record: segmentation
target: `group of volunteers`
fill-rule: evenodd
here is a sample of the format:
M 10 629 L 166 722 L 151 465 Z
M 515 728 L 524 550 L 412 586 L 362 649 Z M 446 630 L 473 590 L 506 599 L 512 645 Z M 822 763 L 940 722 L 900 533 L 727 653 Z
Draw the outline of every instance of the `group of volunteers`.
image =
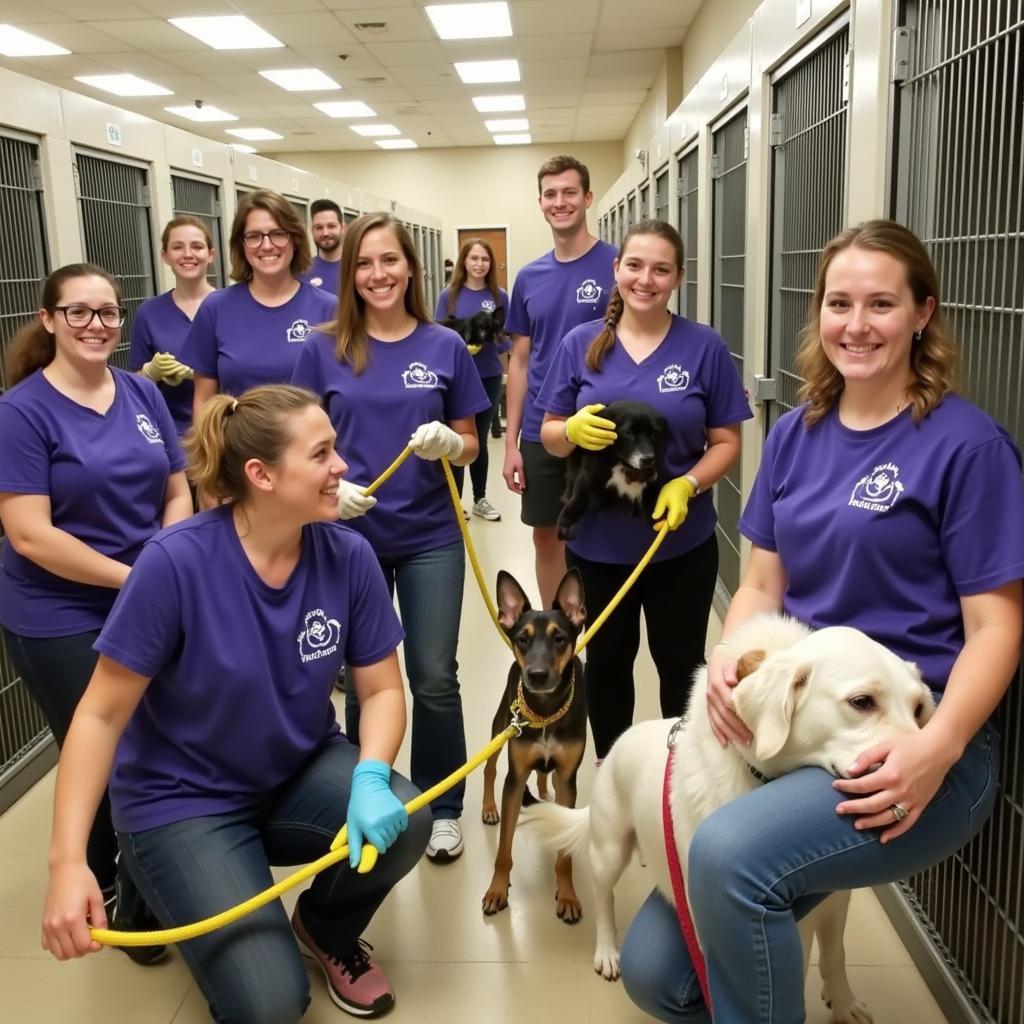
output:
M 590 174 L 576 158 L 555 156 L 538 170 L 539 202 L 554 248 L 519 271 L 510 297 L 498 286 L 494 251 L 479 237 L 465 241 L 432 318 L 418 255 L 401 221 L 373 212 L 347 223 L 329 199 L 311 205 L 315 261 L 304 226 L 286 198 L 262 189 L 241 197 L 229 237 L 232 286 L 216 291 L 207 282 L 214 244 L 202 220 L 178 216 L 164 228 L 161 252 L 176 285 L 135 312 L 128 372 L 110 364 L 127 313 L 117 280 L 96 265 L 71 264 L 46 279 L 37 320 L 12 340 L 0 410 L 0 625 L 8 654 L 61 744 L 42 943 L 60 960 L 98 950 L 89 926 L 138 930 L 190 923 L 240 903 L 272 884 L 271 867 L 319 859 L 347 824 L 350 858 L 319 874 L 288 917 L 279 901 L 179 947 L 217 1022 L 297 1022 L 311 1000 L 303 955 L 322 969 L 332 1001 L 357 1017 L 385 1013 L 395 996 L 363 933 L 389 891 L 422 857 L 449 862 L 463 853 L 461 782 L 411 818 L 402 805 L 467 761 L 457 656 L 465 552 L 440 461 L 470 468 L 474 514 L 499 519 L 486 494 L 486 441 L 507 365 L 504 477 L 532 530 L 539 594 L 547 607 L 567 564 L 580 570 L 592 617 L 606 605 L 664 524 L 670 535 L 587 651 L 584 686 L 598 764 L 632 720 L 642 612 L 666 718 L 683 713 L 694 669 L 702 662 L 718 564 L 713 487 L 737 460 L 749 405 L 729 349 L 716 331 L 669 311 L 684 275 L 683 241 L 667 222 L 640 220 L 617 249 L 589 234 Z M 810 768 L 771 781 L 713 814 L 695 834 L 687 867 L 693 915 L 706 956 L 716 1021 L 802 1021 L 803 965 L 795 922 L 831 891 L 896 880 L 945 858 L 979 831 L 994 803 L 1000 739 L 990 719 L 1014 673 L 1021 644 L 1024 498 L 1019 453 L 1004 429 L 953 391 L 956 354 L 942 311 L 936 272 L 917 237 L 892 221 L 870 221 L 839 234 L 823 251 L 799 354 L 803 401 L 771 429 L 739 529 L 753 545 L 722 635 L 757 613 L 782 610 L 813 626 L 855 625 L 919 667 L 940 705 L 923 730 L 864 751 L 841 781 Z M 662 487 L 650 522 L 619 504 L 589 510 L 567 546 L 555 534 L 569 453 L 607 447 L 617 436 L 602 407 L 623 398 L 647 403 L 667 421 Z M 659 1021 L 710 1021 L 672 906 L 653 891 L 623 942 L 622 977 L 631 999 Z M 731 708 L 737 668 L 721 645 L 710 651 L 707 714 L 722 745 L 752 739 Z M 472 348 L 441 320 L 501 309 L 507 337 Z M 412 706 L 410 780 L 391 768 L 406 730 L 406 696 L 396 651 L 402 642 Z M 374 496 L 364 492 L 407 445 L 415 453 Z M 330 698 L 340 671 L 347 670 L 344 732 Z M 365 843 L 387 852 L 369 873 L 356 872 Z M 160 961 L 164 947 L 125 948 L 140 964 Z

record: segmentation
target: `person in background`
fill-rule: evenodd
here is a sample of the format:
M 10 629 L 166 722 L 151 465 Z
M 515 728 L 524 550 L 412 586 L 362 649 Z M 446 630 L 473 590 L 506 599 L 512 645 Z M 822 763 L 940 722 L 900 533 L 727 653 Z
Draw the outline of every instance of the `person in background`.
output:
M 614 266 L 615 280 L 604 321 L 594 321 L 571 330 L 555 353 L 537 402 L 545 412 L 540 435 L 547 451 L 563 459 L 578 447 L 597 452 L 616 440 L 614 424 L 600 415 L 603 406 L 619 399 L 647 403 L 668 422 L 660 466 L 666 478 L 654 508 L 655 519 L 664 517 L 671 532 L 637 582 L 592 641 L 585 671 L 588 711 L 598 759 L 603 759 L 619 735 L 632 724 L 634 705 L 633 665 L 639 649 L 641 612 L 646 623 L 647 641 L 658 672 L 662 716 L 681 716 L 687 704 L 694 670 L 702 663 L 717 574 L 716 516 L 711 489 L 740 455 L 740 422 L 752 415 L 726 342 L 711 328 L 672 314 L 668 306 L 684 276 L 684 245 L 676 229 L 663 221 L 647 220 L 629 228 Z M 576 537 L 567 542 L 567 563 L 578 568 L 592 608 L 605 608 L 655 539 L 652 522 L 620 502 L 589 510 L 578 524 Z
M 443 280 L 445 285 L 449 285 L 454 269 L 454 263 L 450 258 L 446 258 L 443 262 Z
M 93 644 L 145 541 L 162 528 L 187 518 L 193 512 L 177 432 L 164 400 L 151 381 L 108 364 L 119 343 L 126 312 L 118 282 L 101 267 L 74 263 L 55 271 L 45 280 L 38 317 L 13 338 L 7 360 L 8 389 L 0 398 L 0 519 L 5 535 L 0 553 L 0 624 L 9 661 L 39 706 L 59 746 L 63 746 L 73 715 L 97 661 Z M 114 919 L 121 928 L 144 925 L 148 918 L 127 875 L 116 867 L 118 848 L 106 795 L 101 785 L 96 794 L 97 815 L 82 835 L 83 854 L 97 880 L 100 903 L 115 904 Z M 155 963 L 165 955 L 164 946 L 125 950 L 137 963 Z
M 270 383 L 288 383 L 300 351 L 315 327 L 334 318 L 337 301 L 329 294 L 297 279 L 310 266 L 310 244 L 303 226 L 288 199 L 272 191 L 261 190 L 246 193 L 239 201 L 230 233 L 231 277 L 236 283 L 207 297 L 196 313 L 179 358 L 195 371 L 194 416 L 216 392 L 238 396 L 250 387 Z
M 299 898 L 290 922 L 280 901 L 179 947 L 216 1021 L 289 1024 L 301 1018 L 311 996 L 300 952 L 321 967 L 334 1003 L 355 1016 L 375 1017 L 394 1004 L 392 988 L 361 935 L 393 886 L 420 859 L 428 836 L 429 816 L 424 810 L 410 819 L 403 805 L 417 792 L 390 768 L 405 731 L 405 702 L 395 651 L 403 635 L 377 562 L 364 539 L 337 523 L 337 488 L 346 467 L 334 450 L 334 432 L 315 395 L 291 386 L 267 386 L 207 402 L 186 442 L 192 479 L 221 504 L 161 533 L 146 545 L 95 644 L 99 661 L 74 719 L 59 765 L 43 935 L 45 948 L 61 960 L 95 951 L 87 925 L 105 926 L 101 895 L 83 854 L 89 822 L 109 776 L 115 824 L 130 871 L 166 928 L 191 923 L 247 900 L 272 884 L 270 865 L 304 864 L 326 855 L 343 824 L 348 826 L 349 858 L 321 872 Z M 346 658 L 363 711 L 361 748 L 348 743 L 340 732 L 329 694 L 341 659 Z M 364 842 L 384 854 L 371 872 L 357 874 Z
M 832 891 L 891 883 L 938 864 L 976 836 L 993 809 L 1000 767 L 1000 740 L 991 717 L 1013 677 L 1021 648 L 1024 498 L 1020 455 L 1002 426 L 952 391 L 956 356 L 940 305 L 938 276 L 921 242 L 904 226 L 878 219 L 844 231 L 824 247 L 797 361 L 802 403 L 773 425 L 739 528 L 754 546 L 722 627 L 726 637 L 753 615 L 782 611 L 816 628 L 840 625 L 858 628 L 916 666 L 940 702 L 920 732 L 893 737 L 862 751 L 837 779 L 819 768 L 802 768 L 761 785 L 708 816 L 690 846 L 686 891 L 706 960 L 715 1020 L 804 1021 L 804 965 L 796 922 Z M 673 908 L 654 891 L 634 919 L 621 950 L 622 979 L 631 998 L 659 1021 L 709 1021 Z M 707 713 L 718 742 L 746 746 L 753 737 L 731 707 L 737 664 L 719 645 L 708 660 L 708 702 L 690 713 Z M 869 693 L 850 701 L 853 712 L 873 699 Z
M 299 278 L 304 281 L 337 297 L 340 277 L 341 246 L 345 228 L 342 211 L 338 204 L 329 199 L 317 199 L 310 205 L 311 231 L 317 251 L 308 270 Z
M 206 297 L 215 290 L 206 276 L 215 254 L 213 241 L 206 225 L 196 217 L 183 215 L 174 218 L 165 225 L 161 238 L 161 258 L 174 274 L 175 284 L 171 290 L 142 303 L 133 317 L 129 369 L 140 372 L 158 385 L 181 437 L 192 423 L 193 401 L 192 368 L 178 360 L 185 338 L 198 309 Z
M 565 486 L 565 461 L 546 452 L 539 434 L 543 413 L 536 399 L 558 345 L 570 329 L 604 315 L 613 282 L 612 268 L 617 249 L 589 233 L 586 217 L 593 200 L 587 167 L 571 156 L 556 156 L 545 163 L 538 172 L 539 207 L 552 232 L 554 248 L 520 270 L 515 280 L 505 329 L 512 338 L 506 389 L 506 432 L 503 476 L 509 489 L 522 496 L 522 521 L 533 529 L 536 573 L 543 607 L 551 607 L 557 585 L 566 570 L 564 546 L 557 536 L 556 523 Z
M 339 482 L 338 507 L 341 518 L 369 540 L 398 603 L 405 634 L 404 657 L 412 698 L 411 778 L 415 786 L 426 791 L 466 762 L 466 741 L 456 658 L 465 572 L 465 551 L 440 460 L 442 456 L 463 467 L 477 457 L 478 445 L 474 420 L 489 404 L 464 341 L 454 331 L 434 323 L 425 304 L 420 263 L 407 229 L 386 213 L 366 213 L 348 226 L 344 242 L 338 319 L 304 345 L 293 380 L 320 395 L 338 436 L 338 449 L 352 469 L 348 479 Z M 431 804 L 434 821 L 426 855 L 433 861 L 452 861 L 463 852 L 461 817 L 465 785 L 462 781 Z M 417 457 L 407 459 L 375 497 L 362 493 L 407 445 Z M 361 736 L 360 710 L 353 694 L 347 694 L 347 734 L 355 739 Z
M 469 318 L 482 311 L 491 313 L 500 308 L 507 315 L 508 295 L 497 283 L 497 269 L 492 248 L 485 240 L 475 238 L 466 241 L 461 248 L 451 284 L 440 293 L 434 318 L 441 322 L 449 317 Z M 507 359 L 502 357 L 509 347 L 504 334 L 498 332 L 494 342 L 468 347 L 491 405 L 476 416 L 476 429 L 481 451 L 469 467 L 473 496 L 472 514 L 490 521 L 500 521 L 500 514 L 487 499 L 486 490 L 489 461 L 486 441 L 499 399 L 504 369 Z M 464 473 L 460 472 L 455 475 L 461 493 Z

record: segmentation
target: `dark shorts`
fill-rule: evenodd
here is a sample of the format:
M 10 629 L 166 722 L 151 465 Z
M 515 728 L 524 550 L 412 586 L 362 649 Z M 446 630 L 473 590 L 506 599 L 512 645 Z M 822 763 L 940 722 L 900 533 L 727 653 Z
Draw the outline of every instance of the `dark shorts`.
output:
M 541 443 L 521 440 L 520 445 L 526 484 L 522 499 L 521 521 L 530 527 L 551 527 L 555 525 L 561 508 L 565 484 L 567 460 L 553 456 L 546 451 Z

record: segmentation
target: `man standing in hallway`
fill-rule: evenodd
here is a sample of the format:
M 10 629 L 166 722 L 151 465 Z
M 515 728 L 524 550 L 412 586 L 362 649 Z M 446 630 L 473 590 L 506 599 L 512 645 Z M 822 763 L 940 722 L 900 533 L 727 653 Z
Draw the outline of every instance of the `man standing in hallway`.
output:
M 566 461 L 547 454 L 539 440 L 543 413 L 535 403 L 557 346 L 572 328 L 604 316 L 613 282 L 613 264 L 618 250 L 589 233 L 586 217 L 593 200 L 587 167 L 571 156 L 563 155 L 550 158 L 538 171 L 539 207 L 552 232 L 554 249 L 520 269 L 513 288 L 505 330 L 513 337 L 507 379 L 507 433 L 503 476 L 510 490 L 523 496 L 521 520 L 533 529 L 537 581 L 544 607 L 550 607 L 558 582 L 566 572 L 564 545 L 556 536 L 556 523 L 564 490 Z
M 318 251 L 309 270 L 302 278 L 305 282 L 337 296 L 339 288 L 341 248 L 344 232 L 344 224 L 341 210 L 337 203 L 329 199 L 317 199 L 311 205 L 311 234 Z

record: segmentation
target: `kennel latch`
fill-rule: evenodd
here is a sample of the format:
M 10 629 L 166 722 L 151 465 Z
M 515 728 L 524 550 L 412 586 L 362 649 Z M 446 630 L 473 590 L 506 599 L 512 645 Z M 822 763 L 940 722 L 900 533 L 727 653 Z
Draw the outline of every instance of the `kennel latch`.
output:
M 777 383 L 775 378 L 755 373 L 752 378 L 751 399 L 756 407 L 777 399 Z

